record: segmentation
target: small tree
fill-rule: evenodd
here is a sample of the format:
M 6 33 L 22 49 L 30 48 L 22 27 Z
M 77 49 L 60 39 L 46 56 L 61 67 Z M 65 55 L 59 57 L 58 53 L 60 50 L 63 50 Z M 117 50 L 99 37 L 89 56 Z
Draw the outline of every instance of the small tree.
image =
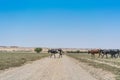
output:
M 80 53 L 79 49 L 78 51 L 77 49 L 76 53 Z
M 35 50 L 34 51 L 38 53 L 40 53 L 42 50 L 42 48 L 35 48 Z

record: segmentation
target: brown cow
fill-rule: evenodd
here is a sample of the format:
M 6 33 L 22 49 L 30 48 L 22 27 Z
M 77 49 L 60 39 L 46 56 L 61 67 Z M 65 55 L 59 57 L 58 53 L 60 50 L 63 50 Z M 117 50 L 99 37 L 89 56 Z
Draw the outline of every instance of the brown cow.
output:
M 93 50 L 88 50 L 88 54 L 90 54 L 92 55 L 90 56 L 95 58 L 95 54 L 99 54 L 98 58 L 99 57 L 101 56 L 101 49 L 91 49 Z

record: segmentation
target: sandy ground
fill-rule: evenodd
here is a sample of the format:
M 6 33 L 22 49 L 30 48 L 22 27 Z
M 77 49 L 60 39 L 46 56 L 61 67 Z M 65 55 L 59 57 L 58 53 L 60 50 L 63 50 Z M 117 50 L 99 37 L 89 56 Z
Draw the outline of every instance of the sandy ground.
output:
M 84 69 L 72 59 L 64 55 L 63 58 L 58 59 L 60 58 L 53 59 L 55 58 L 46 58 L 36 61 L 35 61 L 31 63 L 29 63 L 20 67 L 18 67 L 10 69 L 0 72 L 0 80 L 99 80 L 95 78 L 92 75 Z

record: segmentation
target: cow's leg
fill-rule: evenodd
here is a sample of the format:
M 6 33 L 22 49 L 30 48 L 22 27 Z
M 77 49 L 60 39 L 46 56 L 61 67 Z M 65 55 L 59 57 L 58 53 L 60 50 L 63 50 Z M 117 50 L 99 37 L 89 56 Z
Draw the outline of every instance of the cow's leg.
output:
M 59 59 L 60 57 L 60 52 L 59 54 Z
M 95 57 L 94 56 L 94 53 L 91 53 L 91 58 Z
M 117 52 L 117 58 L 119 58 L 119 52 Z
M 61 53 L 61 57 L 62 59 L 62 55 Z
M 60 54 L 60 58 L 62 58 L 62 54 Z
M 114 56 L 114 58 L 117 58 L 117 54 L 119 53 L 115 53 Z
M 59 58 L 61 58 L 61 54 L 59 52 Z
M 119 57 L 119 53 L 117 53 L 117 59 Z
M 53 54 L 54 53 L 51 53 L 50 58 L 52 58 Z
M 98 58 L 100 58 L 101 54 L 100 52 Z
M 120 58 L 120 53 L 118 52 L 117 58 Z
M 91 52 L 91 59 L 93 55 Z
M 92 53 L 92 58 L 95 58 L 95 53 Z
M 51 57 L 51 52 L 50 54 L 50 59 Z
M 102 58 L 103 58 L 105 54 L 103 52 Z
M 109 53 L 106 53 L 106 58 L 107 60 L 108 56 L 107 54 Z
M 55 52 L 54 54 L 54 58 L 56 58 Z
M 111 53 L 111 58 L 113 58 L 113 53 Z

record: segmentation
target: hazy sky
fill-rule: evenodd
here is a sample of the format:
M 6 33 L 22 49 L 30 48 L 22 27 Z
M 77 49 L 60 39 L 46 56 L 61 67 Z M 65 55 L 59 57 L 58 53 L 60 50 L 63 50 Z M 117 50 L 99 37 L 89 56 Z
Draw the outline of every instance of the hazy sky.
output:
M 118 0 L 0 0 L 0 45 L 3 46 L 16 46 L 37 47 L 63 47 L 82 48 L 120 48 L 120 1 Z

